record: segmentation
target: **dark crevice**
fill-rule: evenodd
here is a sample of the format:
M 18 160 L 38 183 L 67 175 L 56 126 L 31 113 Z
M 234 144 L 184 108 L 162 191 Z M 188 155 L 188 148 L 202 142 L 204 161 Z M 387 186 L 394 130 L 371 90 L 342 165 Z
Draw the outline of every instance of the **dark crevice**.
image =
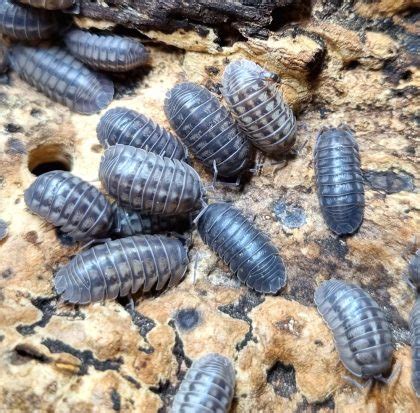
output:
M 411 174 L 401 171 L 397 171 L 389 170 L 385 171 L 363 170 L 363 177 L 365 182 L 371 189 L 384 192 L 387 194 L 392 194 L 404 191 L 411 192 L 415 191 L 414 178 Z
M 12 353 L 10 363 L 16 365 L 24 364 L 32 360 L 37 361 L 41 363 L 47 363 L 51 362 L 51 358 L 42 353 L 34 347 L 28 344 L 19 344 L 15 346 L 15 347 Z
M 285 365 L 280 362 L 276 362 L 271 368 L 267 370 L 267 382 L 273 386 L 274 392 L 282 397 L 290 398 L 293 394 L 297 392 L 295 370 L 292 365 L 288 366 Z
M 175 323 L 178 328 L 183 331 L 190 331 L 194 329 L 200 323 L 201 319 L 201 315 L 196 309 L 192 308 L 181 309 L 181 310 L 177 311 L 174 317 Z
M 268 28 L 270 30 L 275 32 L 282 29 L 287 25 L 302 21 L 310 18 L 312 10 L 312 0 L 289 0 L 284 6 L 274 9 L 272 13 L 272 20 Z
M 111 397 L 112 405 L 113 410 L 119 412 L 121 409 L 121 397 L 118 391 L 114 388 L 115 389 L 112 389 L 110 397 Z

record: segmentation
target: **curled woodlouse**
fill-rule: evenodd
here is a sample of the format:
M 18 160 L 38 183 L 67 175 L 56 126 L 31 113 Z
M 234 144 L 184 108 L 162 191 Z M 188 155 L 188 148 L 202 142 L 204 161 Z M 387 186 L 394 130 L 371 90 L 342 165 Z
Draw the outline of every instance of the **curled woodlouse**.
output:
M 198 209 L 201 204 L 203 189 L 199 175 L 192 167 L 181 161 L 160 156 L 135 147 L 117 144 L 106 150 L 100 164 L 99 175 L 101 181 L 108 193 L 116 198 L 121 206 L 136 210 L 140 210 L 145 214 L 157 214 L 172 215 L 189 212 Z
M 71 303 L 85 304 L 133 294 L 140 290 L 147 292 L 154 288 L 161 290 L 166 286 L 170 287 L 179 283 L 185 274 L 188 263 L 187 250 L 180 240 L 162 236 L 150 235 L 123 238 L 97 245 L 76 255 L 71 261 L 57 272 L 54 282 L 57 292 L 62 295 L 63 299 Z
M 50 38 L 53 35 L 59 30 L 60 26 L 58 18 L 54 13 L 39 9 L 35 9 L 17 4 L 9 0 L 1 0 L 0 5 L 0 32 L 8 36 L 13 39 L 20 40 L 38 40 Z
M 155 153 L 159 155 L 174 159 L 185 160 L 187 156 L 186 151 L 182 143 L 176 137 L 149 118 L 132 110 L 126 108 L 118 107 L 109 110 L 102 116 L 96 130 L 98 138 L 102 146 L 106 148 L 118 144 L 128 145 L 147 150 Z
M 364 187 L 360 164 L 359 149 L 355 137 L 349 128 L 344 126 L 337 128 L 324 128 L 318 135 L 314 153 L 314 164 L 319 202 L 325 220 L 329 228 L 337 234 L 350 234 L 356 231 L 362 223 L 364 211 Z
M 228 413 L 230 408 L 234 393 L 235 381 L 235 372 L 232 363 L 228 358 L 216 353 L 210 353 L 194 361 L 182 382 L 175 396 L 172 407 L 172 413 L 196 412 L 221 413 Z
M 72 6 L 76 1 L 77 0 L 18 0 L 20 3 L 28 5 L 32 7 L 45 9 L 50 10 L 61 10 L 66 9 Z
M 103 194 L 93 186 L 68 172 L 62 171 L 52 171 L 39 176 L 24 193 L 25 202 L 29 209 L 57 227 L 61 227 L 61 231 L 68 234 L 75 240 L 85 240 L 99 238 L 106 235 L 112 223 L 112 207 Z
M 186 82 L 178 84 L 168 92 L 164 106 L 164 111 L 171 126 L 198 160 L 213 171 L 216 166 L 218 176 L 226 177 L 238 176 L 248 166 L 250 151 L 250 146 L 244 135 L 237 127 L 231 115 L 207 89 L 193 83 Z
M 255 227 L 251 223 L 238 209 L 226 203 L 216 203 L 208 206 L 198 219 L 198 230 L 203 241 L 215 251 L 238 277 L 245 284 L 256 291 L 266 293 L 276 293 L 286 284 L 286 274 L 283 262 L 276 247 L 271 243 L 270 239 Z
M 242 59 L 230 63 L 225 70 L 222 82 L 223 86 L 222 93 L 230 109 L 241 128 L 254 146 L 271 155 L 276 156 L 288 151 L 295 142 L 296 120 L 291 109 L 285 102 L 281 93 L 275 86 L 273 80 L 277 80 L 277 75 L 269 72 L 252 61 Z
M 411 338 L 412 356 L 412 384 L 417 396 L 420 397 L 420 297 L 417 297 L 416 302 L 411 312 L 409 321 Z
M 164 215 L 146 215 L 141 213 L 141 211 L 135 211 L 124 208 L 114 203 L 113 206 L 113 225 L 111 229 L 111 233 L 116 236 L 121 237 L 144 234 L 171 233 L 169 232 L 183 233 L 192 227 L 192 219 L 191 214 L 172 215 L 168 216 Z
M 336 346 L 341 360 L 346 368 L 356 376 L 365 379 L 382 379 L 384 374 L 390 370 L 394 348 L 392 334 L 384 313 L 377 303 L 364 290 L 357 286 L 340 280 L 331 279 L 322 283 L 315 292 L 315 300 L 318 310 L 333 333 Z
M 64 105 L 77 112 L 85 114 L 95 113 L 106 107 L 112 100 L 114 92 L 113 82 L 102 75 L 91 71 L 66 51 L 56 47 L 46 48 L 35 48 L 16 45 L 9 50 L 9 60 L 12 67 L 21 78 L 50 98 Z
M 408 277 L 411 284 L 418 290 L 420 290 L 420 250 L 417 250 L 416 254 L 412 257 L 409 263 L 408 268 Z
M 131 38 L 110 34 L 97 35 L 84 30 L 74 29 L 66 33 L 64 39 L 66 46 L 75 57 L 87 65 L 95 69 L 100 70 L 114 72 L 125 72 L 133 69 L 146 63 L 148 59 L 148 53 L 142 44 L 137 40 Z

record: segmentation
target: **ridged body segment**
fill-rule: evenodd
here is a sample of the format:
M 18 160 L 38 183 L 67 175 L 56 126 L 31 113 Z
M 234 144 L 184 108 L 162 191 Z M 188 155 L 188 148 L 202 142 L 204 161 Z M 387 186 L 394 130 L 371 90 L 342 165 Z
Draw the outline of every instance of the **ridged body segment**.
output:
M 273 81 L 277 76 L 267 71 L 252 61 L 242 59 L 230 63 L 225 70 L 222 81 L 223 87 L 222 92 L 230 110 L 236 119 L 239 125 L 254 146 L 273 156 L 278 156 L 288 151 L 295 142 L 296 120 L 291 109 L 285 102 L 281 93 L 276 87 Z
M 417 396 L 420 397 L 420 297 L 417 297 L 416 302 L 414 306 L 410 315 L 410 320 L 409 322 L 411 339 L 412 357 L 412 384 Z
M 67 106 L 72 110 L 84 114 L 95 113 L 106 107 L 113 100 L 114 89 L 112 81 L 100 74 L 91 71 L 66 51 L 56 47 L 46 48 L 35 48 L 16 45 L 9 50 L 9 58 L 11 65 L 21 78 L 53 100 Z
M 60 25 L 56 14 L 47 11 L 24 6 L 14 3 L 9 0 L 0 0 L 0 33 L 6 35 L 15 40 L 37 40 L 48 39 L 57 32 L 60 27 Z
M 409 279 L 414 286 L 419 292 L 420 288 L 420 250 L 417 250 L 416 254 L 412 257 L 409 263 L 408 270 L 408 275 Z
M 166 116 L 172 128 L 199 161 L 212 171 L 215 161 L 218 174 L 223 177 L 232 177 L 240 175 L 248 165 L 250 153 L 250 146 L 243 133 L 239 130 L 230 114 L 208 90 L 193 83 L 186 82 L 178 84 L 168 92 L 164 106 Z
M 286 284 L 286 274 L 284 265 L 277 249 L 272 243 L 268 237 L 255 227 L 251 223 L 237 208 L 225 203 L 216 203 L 208 206 L 199 219 L 198 224 L 198 230 L 203 241 L 215 251 L 238 277 L 244 283 L 249 287 L 259 292 L 268 293 L 276 293 Z
M 154 288 L 161 290 L 166 286 L 170 287 L 178 284 L 186 272 L 188 261 L 187 251 L 181 241 L 163 236 L 150 236 L 146 235 L 123 238 L 97 245 L 76 255 L 72 260 L 58 271 L 54 280 L 55 288 L 66 302 L 84 304 L 133 294 L 140 290 L 147 292 Z
M 335 343 L 341 360 L 346 368 L 356 376 L 366 379 L 381 377 L 390 370 L 394 348 L 392 334 L 384 313 L 377 303 L 364 290 L 359 287 L 340 280 L 329 280 L 322 283 L 315 292 L 315 302 L 320 313 L 333 334 Z
M 121 107 L 117 107 L 109 110 L 102 116 L 96 130 L 98 138 L 102 146 L 106 148 L 119 144 L 132 146 L 156 153 L 156 154 L 173 159 L 185 160 L 187 156 L 184 146 L 176 137 L 149 118 L 133 110 Z
M 125 72 L 133 69 L 146 63 L 149 56 L 144 46 L 137 40 L 127 37 L 110 34 L 97 35 L 84 30 L 74 29 L 66 33 L 64 39 L 66 46 L 75 57 L 87 65 L 97 70 L 113 72 Z
M 203 190 L 200 178 L 196 171 L 189 165 L 181 161 L 160 156 L 135 147 L 118 144 L 107 149 L 100 163 L 99 176 L 102 183 L 110 195 L 116 198 L 121 206 L 135 210 L 140 210 L 145 214 L 156 214 L 173 215 L 193 211 L 200 207 Z
M 174 399 L 171 411 L 173 413 L 228 413 L 230 408 L 234 393 L 235 381 L 235 372 L 231 361 L 227 358 L 216 353 L 210 353 L 194 361 L 182 382 Z
M 32 7 L 45 9 L 50 10 L 63 10 L 68 8 L 72 6 L 76 1 L 77 0 L 18 0 L 20 3 L 28 5 Z
M 364 186 L 362 173 L 360 167 L 359 149 L 353 133 L 346 127 L 324 129 L 319 133 L 314 152 L 314 164 L 318 196 L 321 210 L 328 227 L 336 234 L 350 234 L 356 231 L 362 223 L 364 212 Z
M 52 171 L 39 176 L 24 193 L 25 202 L 30 210 L 48 221 L 76 240 L 87 240 L 106 236 L 112 223 L 112 209 L 110 204 L 102 193 L 93 186 L 68 172 L 60 171 Z

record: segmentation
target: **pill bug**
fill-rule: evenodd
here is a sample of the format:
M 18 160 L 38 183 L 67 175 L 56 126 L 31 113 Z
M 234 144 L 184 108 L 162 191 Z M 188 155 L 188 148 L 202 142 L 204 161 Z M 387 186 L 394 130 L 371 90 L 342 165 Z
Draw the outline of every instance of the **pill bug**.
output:
M 131 38 L 110 34 L 104 34 L 98 35 L 84 30 L 74 29 L 67 32 L 64 37 L 65 44 L 71 53 L 79 60 L 93 68 L 99 70 L 114 72 L 125 72 L 133 69 L 146 63 L 149 55 L 144 46 L 137 40 Z
M 215 163 L 218 175 L 225 177 L 239 176 L 248 165 L 250 153 L 250 146 L 246 138 L 237 127 L 231 115 L 207 89 L 192 83 L 186 82 L 178 84 L 168 92 L 164 105 L 164 111 L 171 126 L 198 160 L 213 171 Z
M 19 2 L 20 3 L 25 4 L 32 7 L 50 10 L 61 10 L 66 9 L 70 7 L 74 4 L 76 0 L 18 0 Z
M 315 292 L 315 302 L 318 310 L 333 333 L 336 346 L 341 360 L 346 368 L 356 376 L 365 379 L 375 378 L 381 379 L 384 373 L 388 372 L 391 367 L 393 351 L 393 341 L 390 327 L 382 310 L 376 302 L 364 290 L 357 286 L 340 280 L 332 279 L 322 283 Z
M 67 106 L 74 111 L 84 114 L 89 114 L 97 112 L 106 107 L 112 100 L 114 92 L 113 83 L 103 75 L 93 72 L 64 50 L 56 47 L 46 48 L 35 48 L 16 45 L 9 50 L 9 60 L 12 67 L 21 78 L 53 100 Z
M 222 82 L 223 86 L 222 93 L 229 108 L 241 128 L 254 146 L 273 156 L 278 156 L 289 150 L 295 142 L 296 120 L 291 109 L 285 102 L 281 93 L 276 87 L 273 80 L 277 80 L 278 76 L 267 71 L 252 61 L 242 59 L 229 63 L 224 72 Z
M 113 225 L 110 232 L 115 236 L 122 237 L 144 234 L 171 233 L 170 232 L 182 233 L 190 229 L 192 225 L 192 218 L 191 214 L 170 215 L 171 216 L 161 215 L 146 215 L 141 213 L 141 211 L 135 211 L 121 207 L 114 203 L 113 206 Z
M 408 276 L 409 280 L 414 287 L 418 290 L 420 290 L 420 250 L 417 250 L 416 254 L 412 257 L 409 263 L 408 268 Z
M 6 238 L 8 234 L 8 224 L 2 219 L 0 219 L 0 241 Z
M 31 8 L 14 3 L 9 0 L 1 0 L 0 5 L 0 32 L 13 39 L 20 40 L 35 40 L 48 39 L 58 31 L 60 27 L 60 24 L 56 14 L 43 10 Z
M 135 147 L 118 144 L 107 149 L 102 157 L 99 170 L 99 178 L 109 194 L 116 198 L 121 206 L 136 210 L 140 210 L 145 214 L 156 214 L 173 215 L 192 211 L 200 207 L 203 189 L 199 175 L 192 167 L 181 161 L 160 156 Z
M 182 382 L 174 398 L 171 413 L 178 413 L 191 412 L 225 413 L 229 412 L 234 393 L 235 381 L 235 372 L 232 363 L 228 358 L 216 353 L 210 353 L 194 361 Z
M 147 150 L 155 153 L 159 155 L 174 159 L 185 160 L 187 156 L 183 145 L 176 137 L 149 118 L 142 114 L 137 113 L 136 111 L 121 107 L 117 107 L 109 110 L 102 116 L 96 130 L 98 138 L 102 146 L 106 148 L 118 144 L 128 145 Z
M 270 239 L 255 227 L 251 223 L 238 209 L 226 203 L 216 203 L 208 206 L 198 219 L 198 230 L 202 240 L 215 251 L 238 277 L 247 286 L 259 292 L 268 293 L 276 293 L 286 284 L 286 274 L 283 262 L 276 247 L 271 243 Z
M 416 302 L 414 306 L 410 315 L 410 319 L 409 323 L 410 327 L 411 342 L 412 352 L 412 384 L 417 396 L 420 397 L 420 297 L 417 297 Z
M 29 209 L 61 229 L 62 232 L 67 234 L 75 240 L 85 240 L 99 238 L 106 235 L 112 223 L 112 209 L 110 204 L 102 193 L 90 184 L 68 172 L 62 171 L 51 171 L 37 177 L 24 194 L 24 200 Z
M 124 238 L 97 245 L 76 255 L 72 260 L 58 271 L 54 280 L 55 288 L 58 294 L 62 294 L 63 299 L 71 303 L 85 304 L 110 299 L 114 299 L 118 296 L 127 296 L 141 290 L 147 292 L 154 288 L 159 291 L 166 286 L 170 287 L 178 284 L 185 274 L 188 263 L 187 250 L 180 240 L 156 235 L 144 235 Z
M 363 179 L 360 167 L 359 149 L 355 137 L 349 128 L 343 126 L 338 128 L 325 128 L 318 134 L 314 152 L 314 163 L 318 196 L 322 213 L 329 228 L 338 235 L 350 234 L 356 231 L 362 223 L 364 211 L 364 190 Z

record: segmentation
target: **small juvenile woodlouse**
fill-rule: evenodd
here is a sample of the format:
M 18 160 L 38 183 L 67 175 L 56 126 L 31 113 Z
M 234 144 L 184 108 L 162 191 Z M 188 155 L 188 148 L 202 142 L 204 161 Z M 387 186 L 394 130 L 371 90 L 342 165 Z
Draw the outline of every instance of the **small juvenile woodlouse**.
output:
M 187 157 L 186 151 L 180 140 L 152 120 L 143 115 L 133 110 L 121 107 L 117 107 L 109 110 L 102 116 L 96 130 L 98 138 L 102 146 L 106 148 L 118 144 L 122 144 L 136 147 L 173 159 L 185 160 Z
M 411 345 L 412 349 L 412 384 L 417 396 L 420 397 L 420 297 L 417 297 L 416 302 L 411 312 L 410 317 L 409 326 L 410 324 Z
M 198 160 L 212 170 L 216 169 L 218 175 L 225 177 L 234 177 L 240 175 L 249 164 L 250 148 L 249 143 L 243 134 L 237 127 L 231 115 L 207 89 L 193 83 L 186 82 L 178 84 L 169 91 L 165 100 L 164 109 L 167 118 L 171 126 Z
M 274 81 L 278 76 L 267 71 L 252 61 L 242 59 L 230 63 L 225 70 L 222 82 L 223 86 L 222 93 L 230 109 L 241 128 L 254 146 L 273 156 L 278 156 L 288 151 L 295 143 L 296 120 L 291 109 L 285 102 L 281 93 L 275 86 Z
M 13 39 L 20 40 L 35 40 L 48 39 L 58 31 L 60 27 L 58 19 L 56 14 L 47 11 L 19 5 L 8 0 L 1 0 L 0 5 L 0 32 L 8 36 Z
M 31 211 L 44 218 L 49 222 L 60 228 L 62 232 L 66 233 L 75 240 L 88 240 L 106 236 L 112 223 L 112 207 L 103 194 L 93 186 L 68 172 L 62 171 L 51 171 L 39 176 L 24 193 L 25 203 Z
M 394 348 L 392 334 L 384 313 L 377 303 L 364 290 L 357 286 L 340 280 L 333 279 L 324 282 L 316 289 L 314 299 L 319 312 L 333 333 L 336 346 L 343 364 L 351 373 L 360 378 L 384 380 L 382 375 L 389 371 L 391 367 Z
M 32 7 L 45 9 L 50 10 L 61 10 L 66 9 L 70 7 L 74 4 L 76 0 L 18 0 L 20 3 L 25 4 Z
M 409 281 L 416 290 L 419 291 L 420 289 L 420 250 L 417 250 L 416 254 L 412 257 L 409 263 L 408 268 L 408 277 Z
M 182 382 L 174 398 L 171 413 L 199 412 L 218 413 L 228 413 L 230 408 L 234 393 L 235 381 L 235 372 L 232 363 L 228 358 L 216 353 L 210 353 L 194 361 Z
M 21 78 L 50 98 L 64 105 L 77 112 L 84 114 L 90 114 L 95 113 L 106 107 L 113 100 L 114 89 L 112 81 L 100 74 L 91 71 L 66 51 L 56 47 L 46 48 L 35 48 L 16 45 L 9 50 L 9 60 L 12 67 Z
M 173 215 L 190 212 L 200 208 L 204 189 L 203 189 L 199 175 L 192 167 L 181 161 L 160 156 L 132 146 L 118 144 L 107 149 L 104 154 L 100 163 L 99 174 L 100 179 L 109 194 L 116 198 L 121 206 L 135 210 L 140 210 L 145 214 L 154 214 Z
M 58 271 L 54 280 L 55 288 L 58 294 L 62 294 L 64 300 L 71 303 L 86 304 L 110 299 L 114 299 L 118 296 L 127 296 L 141 290 L 147 292 L 154 288 L 159 291 L 167 285 L 171 287 L 178 284 L 182 279 L 187 269 L 188 259 L 186 247 L 177 239 L 154 235 L 145 235 L 124 238 L 97 245 L 76 255 L 72 260 Z
M 94 69 L 113 72 L 126 72 L 144 64 L 148 61 L 149 55 L 143 45 L 137 40 L 131 38 L 110 34 L 97 35 L 84 30 L 74 29 L 66 33 L 64 39 L 66 45 L 69 50 L 76 58 Z
M 362 173 L 360 167 L 359 147 L 351 130 L 345 126 L 337 128 L 325 128 L 318 134 L 314 152 L 314 163 L 318 195 L 322 213 L 329 228 L 337 235 L 350 234 L 356 231 L 362 223 L 364 211 L 364 186 Z
M 216 203 L 208 206 L 198 219 L 198 230 L 203 241 L 215 251 L 238 277 L 244 283 L 249 287 L 259 292 L 268 293 L 276 293 L 286 284 L 286 274 L 283 262 L 276 247 L 271 243 L 270 239 L 255 227 L 251 223 L 238 209 L 226 203 Z

